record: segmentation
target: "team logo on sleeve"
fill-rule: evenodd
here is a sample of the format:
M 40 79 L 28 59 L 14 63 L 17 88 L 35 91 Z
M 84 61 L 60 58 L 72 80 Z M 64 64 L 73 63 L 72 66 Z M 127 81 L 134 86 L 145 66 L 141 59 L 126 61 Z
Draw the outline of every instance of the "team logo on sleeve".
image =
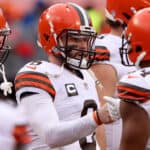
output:
M 65 86 L 67 93 L 70 98 L 70 96 L 74 96 L 78 95 L 78 92 L 74 83 L 68 83 L 70 84 L 65 84 Z

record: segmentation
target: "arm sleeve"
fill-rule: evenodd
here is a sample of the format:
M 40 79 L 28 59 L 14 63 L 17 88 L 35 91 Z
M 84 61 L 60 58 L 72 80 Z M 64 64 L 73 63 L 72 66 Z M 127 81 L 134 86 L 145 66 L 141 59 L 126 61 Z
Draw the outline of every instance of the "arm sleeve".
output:
M 96 129 L 97 125 L 95 121 L 94 120 L 92 113 L 85 116 L 84 117 L 69 121 L 60 121 L 51 97 L 47 94 L 37 94 L 30 96 L 26 97 L 21 100 L 21 105 L 26 108 L 25 109 L 30 123 L 33 129 L 41 138 L 47 144 L 52 148 L 61 146 L 73 143 L 81 138 L 86 136 L 92 133 Z

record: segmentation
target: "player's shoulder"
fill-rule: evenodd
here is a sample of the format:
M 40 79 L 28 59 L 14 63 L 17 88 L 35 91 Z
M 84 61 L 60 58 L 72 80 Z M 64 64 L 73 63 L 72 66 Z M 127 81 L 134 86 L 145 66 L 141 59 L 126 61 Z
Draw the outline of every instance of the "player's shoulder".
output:
M 16 92 L 19 96 L 16 97 L 20 97 L 21 94 L 24 93 L 24 89 L 27 92 L 32 92 L 39 93 L 44 91 L 51 95 L 53 97 L 55 97 L 55 89 L 53 85 L 53 81 L 50 76 L 50 75 L 52 76 L 58 72 L 58 67 L 59 69 L 61 68 L 57 65 L 49 62 L 43 61 L 34 61 L 30 62 L 25 65 L 20 69 L 15 78 L 15 88 Z
M 149 75 L 147 73 L 145 69 L 140 69 L 142 70 L 137 70 L 129 73 L 125 75 L 120 79 L 119 84 L 130 85 L 132 85 L 138 87 L 146 88 L 149 86 L 147 86 L 148 84 L 147 83 L 149 79 L 146 78 L 147 74 L 149 77 L 150 78 L 150 73 L 149 71 Z
M 119 80 L 123 82 L 124 81 L 129 81 L 127 80 L 131 81 L 129 80 L 134 80 L 138 79 L 142 77 L 140 73 L 142 73 L 140 71 L 136 70 L 134 71 L 133 71 L 122 76 L 121 80 Z
M 119 49 L 121 46 L 121 39 L 120 37 L 109 33 L 110 34 L 105 34 L 99 35 L 96 39 L 95 43 L 94 44 L 97 54 L 98 60 L 110 60 L 110 55 L 112 56 L 111 59 L 113 59 L 114 57 L 114 56 L 119 55 Z M 117 59 L 117 57 L 115 57 L 115 59 Z
M 96 43 L 97 44 L 101 43 L 106 44 L 104 43 L 109 44 L 110 42 L 110 45 L 112 41 L 113 41 L 117 42 L 116 41 L 120 42 L 121 40 L 122 39 L 118 36 L 108 33 L 106 34 L 102 34 L 97 36 L 95 44 Z
M 108 34 L 100 34 L 102 35 L 98 35 L 95 41 L 95 46 L 102 45 L 104 45 L 106 42 L 108 38 Z
M 30 71 L 36 72 L 42 70 L 40 71 L 44 70 L 44 69 L 48 62 L 40 60 L 36 60 L 38 61 L 31 61 L 25 64 L 18 72 L 18 73 Z
M 149 100 L 149 96 L 148 96 L 150 92 L 150 83 L 149 85 L 150 79 L 150 68 L 149 70 L 145 69 L 141 69 L 141 70 L 136 71 L 128 74 L 122 77 L 117 86 L 118 93 L 118 97 L 125 100 L 135 102 L 135 101 L 140 102 L 144 102 L 148 100 Z
M 22 67 L 18 72 L 18 74 L 25 72 L 29 72 L 36 73 L 46 74 L 50 73 L 51 74 L 57 72 L 57 70 L 60 68 L 55 64 L 47 61 L 41 60 L 36 60 L 38 61 L 33 61 L 29 62 Z

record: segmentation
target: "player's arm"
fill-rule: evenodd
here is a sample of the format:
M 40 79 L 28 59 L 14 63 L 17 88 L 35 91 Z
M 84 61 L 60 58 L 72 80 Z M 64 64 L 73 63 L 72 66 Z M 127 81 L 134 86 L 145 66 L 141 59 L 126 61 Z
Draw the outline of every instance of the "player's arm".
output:
M 15 87 L 16 91 L 17 99 L 20 103 L 20 106 L 22 106 L 25 108 L 26 112 L 29 122 L 34 130 L 41 138 L 47 144 L 52 148 L 69 144 L 78 140 L 81 138 L 86 136 L 93 132 L 98 125 L 102 123 L 101 122 L 99 123 L 96 114 L 89 114 L 84 117 L 72 121 L 64 122 L 60 121 L 56 110 L 53 102 L 56 92 L 51 81 L 50 80 L 46 75 L 39 72 L 31 71 L 26 71 L 24 72 L 18 73 L 15 80 Z
M 37 94 L 30 96 L 26 97 L 21 100 L 21 105 L 23 105 L 27 111 L 26 112 L 29 119 L 29 121 L 35 132 L 52 148 L 69 144 L 78 140 L 81 138 L 86 136 L 93 132 L 96 128 L 98 126 L 94 117 L 93 113 L 87 115 L 81 118 L 75 120 L 63 122 L 59 120 L 58 115 L 55 108 L 51 97 L 47 94 L 41 95 L 43 94 Z
M 149 100 L 149 96 L 148 96 L 150 91 L 145 87 L 147 87 L 147 83 L 142 77 L 137 74 L 130 74 L 126 76 L 118 83 L 118 95 L 121 100 L 120 107 L 120 112 L 123 122 L 123 126 L 122 137 L 120 146 L 120 150 L 127 150 L 125 149 L 131 150 L 135 149 L 137 150 L 146 149 L 145 145 L 146 145 L 149 135 L 150 128 L 149 125 L 149 118 L 147 112 L 143 109 L 141 104 L 144 103 Z M 142 84 L 142 88 L 141 86 Z
M 109 96 L 113 97 L 116 89 L 117 78 L 117 74 L 113 66 L 108 64 L 94 64 L 92 67 L 92 71 L 93 71 L 97 79 L 102 85 L 102 87 L 99 87 L 99 85 L 97 85 L 97 89 L 99 97 L 99 102 L 100 100 L 101 105 L 105 104 L 105 101 L 103 100 L 103 96 Z
M 136 104 L 129 102 L 125 101 L 121 101 L 120 110 L 121 115 L 123 122 L 122 137 L 121 139 L 120 150 L 132 150 L 134 149 L 139 150 L 146 149 L 145 145 L 146 145 L 149 135 L 150 128 L 149 125 L 149 118 L 145 110 L 141 107 L 140 107 Z
M 96 77 L 99 82 L 100 80 L 101 85 L 99 87 L 99 83 L 97 81 L 98 85 L 95 87 L 97 88 L 100 104 L 103 105 L 106 103 L 103 98 L 103 96 L 114 96 L 114 93 L 116 88 L 116 84 L 117 80 L 116 73 L 115 69 L 110 65 L 106 64 L 96 64 L 92 66 L 92 69 L 95 74 Z M 96 132 L 97 138 L 98 141 L 102 150 L 105 150 L 106 148 L 106 141 L 105 130 L 104 126 L 99 126 L 99 127 Z

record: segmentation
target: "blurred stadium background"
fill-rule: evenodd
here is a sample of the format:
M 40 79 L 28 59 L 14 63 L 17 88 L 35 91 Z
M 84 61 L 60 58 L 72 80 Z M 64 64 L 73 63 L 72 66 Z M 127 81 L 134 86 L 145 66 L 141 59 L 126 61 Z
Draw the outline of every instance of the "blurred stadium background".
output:
M 47 59 L 46 55 L 43 52 L 37 45 L 37 22 L 40 15 L 43 10 L 51 5 L 55 3 L 62 2 L 74 2 L 81 5 L 82 6 L 87 10 L 92 19 L 93 25 L 98 33 L 108 32 L 109 30 L 105 24 L 104 21 L 104 11 L 106 0 L 0 0 L 0 7 L 3 9 L 5 17 L 7 18 L 9 24 L 12 31 L 12 33 L 10 37 L 9 38 L 9 44 L 10 44 L 12 48 L 12 52 L 10 53 L 9 57 L 5 63 L 6 67 L 7 76 L 9 80 L 13 81 L 16 73 L 18 70 L 20 68 L 26 63 L 33 60 L 42 59 Z

